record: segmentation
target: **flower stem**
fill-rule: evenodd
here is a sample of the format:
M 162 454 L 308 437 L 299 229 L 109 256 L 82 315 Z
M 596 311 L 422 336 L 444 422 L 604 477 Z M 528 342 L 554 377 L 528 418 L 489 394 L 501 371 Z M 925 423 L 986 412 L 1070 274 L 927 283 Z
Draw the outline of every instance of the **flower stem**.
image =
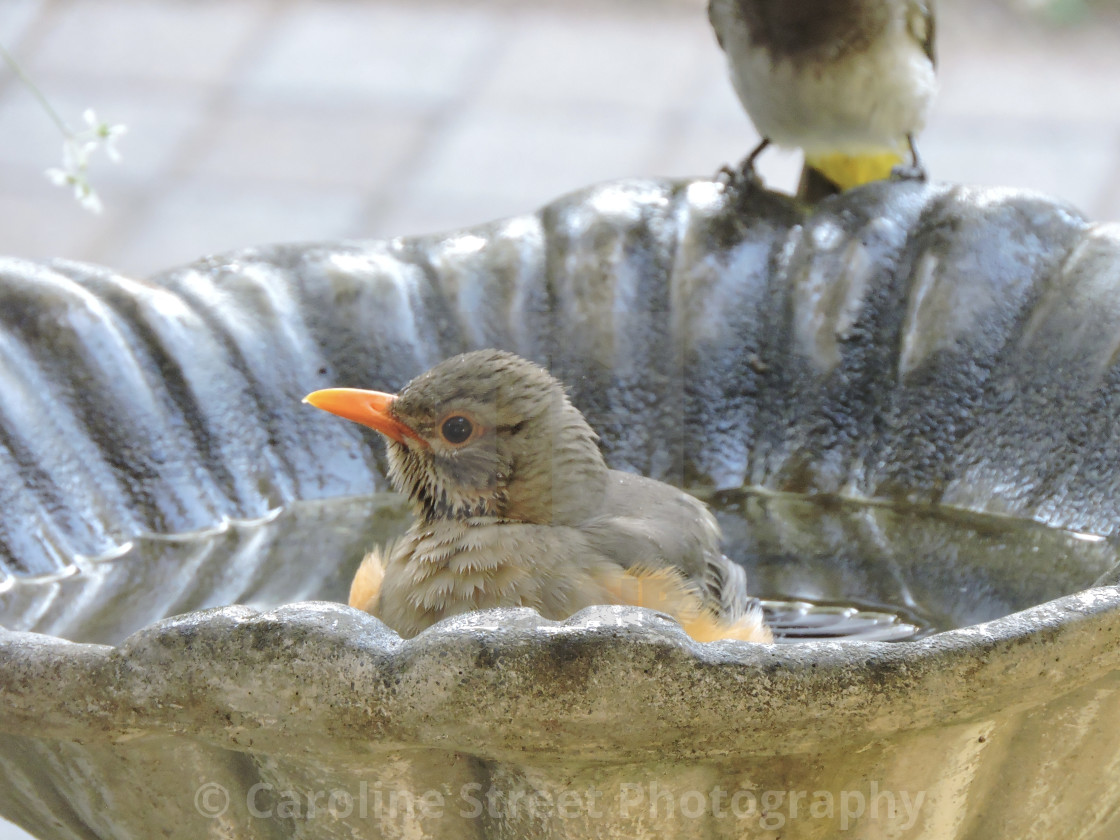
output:
M 12 71 L 26 86 L 32 94 L 38 101 L 65 137 L 72 137 L 74 133 L 67 123 L 60 116 L 40 89 L 27 75 L 11 53 L 0 42 L 0 55 Z

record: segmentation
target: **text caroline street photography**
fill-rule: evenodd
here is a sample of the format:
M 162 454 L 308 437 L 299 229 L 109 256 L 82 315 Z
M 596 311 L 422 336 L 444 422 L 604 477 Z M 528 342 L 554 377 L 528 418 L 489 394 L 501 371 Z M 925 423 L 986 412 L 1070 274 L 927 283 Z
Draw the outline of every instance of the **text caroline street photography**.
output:
M 872 781 L 864 787 L 841 790 L 764 790 L 753 787 L 727 788 L 717 785 L 707 789 L 680 789 L 655 781 L 623 783 L 608 791 L 592 785 L 558 791 L 520 787 L 503 788 L 473 783 L 420 791 L 362 780 L 351 789 L 313 790 L 285 789 L 263 782 L 250 787 L 242 807 L 249 820 L 341 821 L 356 818 L 378 824 L 382 831 L 446 819 L 558 822 L 612 819 L 650 822 L 715 820 L 752 825 L 771 832 L 798 821 L 825 822 L 844 832 L 869 822 L 904 832 L 914 826 L 926 801 L 926 791 L 889 790 Z M 229 790 L 219 783 L 208 780 L 195 789 L 195 810 L 206 819 L 229 817 L 233 803 Z

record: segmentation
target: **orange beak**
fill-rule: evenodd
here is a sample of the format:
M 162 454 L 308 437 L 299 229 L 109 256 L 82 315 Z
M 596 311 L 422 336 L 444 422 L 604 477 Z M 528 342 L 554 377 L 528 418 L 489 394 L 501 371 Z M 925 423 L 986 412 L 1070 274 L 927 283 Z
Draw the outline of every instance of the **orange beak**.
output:
M 396 395 L 358 389 L 342 388 L 317 390 L 304 398 L 303 402 L 336 415 L 372 428 L 402 445 L 406 436 L 423 443 L 423 439 L 411 428 L 394 417 L 390 410 Z

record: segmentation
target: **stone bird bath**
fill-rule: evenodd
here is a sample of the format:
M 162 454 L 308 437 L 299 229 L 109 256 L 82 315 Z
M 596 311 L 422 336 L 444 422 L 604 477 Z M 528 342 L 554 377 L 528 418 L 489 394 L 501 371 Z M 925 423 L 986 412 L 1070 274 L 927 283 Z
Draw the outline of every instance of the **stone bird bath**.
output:
M 1108 838 L 1120 836 L 1120 592 L 1115 588 L 1120 497 L 1120 229 L 1089 224 L 1072 209 L 1023 193 L 904 183 L 872 185 L 808 210 L 761 191 L 734 206 L 714 183 L 633 181 L 593 188 L 528 215 L 445 236 L 250 249 L 137 281 L 88 264 L 0 262 L 0 812 L 42 838 L 524 838 Z M 443 357 L 483 345 L 507 348 L 549 365 L 599 432 L 610 464 L 680 483 L 708 499 L 722 516 L 728 547 L 764 598 L 855 605 L 914 625 L 908 641 L 821 640 L 771 646 L 692 643 L 673 622 L 652 612 L 603 606 L 554 624 L 527 610 L 489 611 L 451 620 L 405 643 L 376 620 L 339 604 L 361 553 L 407 520 L 383 479 L 383 448 L 376 436 L 301 405 L 302 395 L 327 384 L 392 390 Z

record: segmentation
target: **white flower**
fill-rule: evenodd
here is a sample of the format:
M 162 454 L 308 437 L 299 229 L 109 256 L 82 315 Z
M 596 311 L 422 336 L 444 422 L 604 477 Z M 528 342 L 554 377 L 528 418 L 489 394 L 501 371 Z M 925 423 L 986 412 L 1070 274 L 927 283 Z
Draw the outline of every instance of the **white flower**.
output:
M 45 175 L 54 185 L 62 187 L 73 186 L 75 199 L 86 209 L 96 214 L 100 213 L 103 208 L 101 201 L 89 182 L 84 169 L 65 169 L 51 168 L 46 170 Z
M 53 184 L 60 187 L 70 185 L 74 180 L 74 176 L 69 172 L 56 168 L 48 168 L 44 174 Z
M 101 201 L 89 183 L 87 170 L 91 155 L 99 148 L 104 147 L 107 157 L 114 162 L 119 162 L 120 154 L 116 146 L 117 139 L 127 131 L 124 125 L 113 125 L 99 120 L 93 109 L 88 109 L 82 114 L 87 127 L 81 131 L 74 131 L 53 107 L 45 95 L 23 70 L 8 50 L 0 42 L 0 57 L 18 79 L 26 85 L 61 132 L 64 139 L 62 168 L 50 168 L 44 172 L 49 181 L 59 186 L 72 186 L 76 198 L 83 207 L 95 213 L 100 213 L 102 209 Z
M 109 159 L 117 163 L 121 157 L 115 145 L 117 138 L 125 133 L 126 127 L 122 125 L 112 125 L 99 121 L 93 109 L 87 109 L 82 115 L 88 127 L 80 132 L 69 131 L 64 140 L 62 168 L 51 168 L 45 171 L 46 177 L 57 186 L 72 186 L 76 200 L 86 209 L 94 213 L 100 213 L 103 208 L 102 202 L 88 180 L 88 167 L 91 155 L 103 146 Z
M 75 197 L 79 202 L 82 207 L 91 212 L 98 215 L 103 211 L 103 206 L 100 198 L 87 181 L 82 184 L 75 187 Z
M 120 162 L 121 156 L 116 145 L 118 138 L 124 135 L 127 131 L 127 127 L 122 124 L 111 125 L 106 122 L 99 121 L 93 109 L 88 109 L 82 114 L 89 128 L 79 136 L 89 135 L 94 149 L 99 144 L 103 144 L 107 155 L 112 162 Z

